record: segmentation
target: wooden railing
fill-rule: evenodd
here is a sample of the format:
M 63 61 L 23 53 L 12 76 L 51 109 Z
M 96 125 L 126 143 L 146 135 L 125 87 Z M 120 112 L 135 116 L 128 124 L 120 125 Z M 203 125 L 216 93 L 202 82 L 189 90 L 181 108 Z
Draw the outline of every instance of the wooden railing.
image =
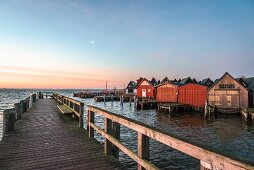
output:
M 48 98 L 52 98 L 54 93 L 52 92 L 38 92 L 38 95 L 39 99 L 46 98 L 47 99 Z
M 31 109 L 33 104 L 36 100 L 36 93 L 32 94 L 28 97 L 26 99 L 22 100 L 18 103 L 15 103 L 13 108 L 4 110 L 3 113 L 3 137 L 6 132 L 10 132 L 14 130 L 16 121 L 22 118 L 22 114 L 26 111 L 28 110 L 26 109 Z
M 79 119 L 79 127 L 83 127 L 84 108 L 84 103 L 69 97 L 67 97 L 63 95 L 57 93 L 53 93 L 53 98 L 61 105 L 63 105 L 67 107 L 72 110 Z
M 89 137 L 94 137 L 94 132 L 95 130 L 102 135 L 105 139 L 105 143 L 104 148 L 105 154 L 112 154 L 118 157 L 119 149 L 122 151 L 138 163 L 138 169 L 159 169 L 155 166 L 149 162 L 149 139 L 152 139 L 184 153 L 190 156 L 200 160 L 200 165 L 201 169 L 206 170 L 216 169 L 239 170 L 253 170 L 254 167 L 246 164 L 221 155 L 207 150 L 183 141 L 170 136 L 159 130 L 142 123 L 122 116 L 102 109 L 97 107 L 88 105 L 87 112 L 88 114 L 87 119 L 88 117 L 87 129 L 89 132 Z M 131 150 L 125 146 L 120 142 L 120 126 L 122 125 L 137 132 L 137 142 L 138 152 L 136 153 Z M 94 117 L 96 113 L 104 118 L 104 130 L 97 126 Z

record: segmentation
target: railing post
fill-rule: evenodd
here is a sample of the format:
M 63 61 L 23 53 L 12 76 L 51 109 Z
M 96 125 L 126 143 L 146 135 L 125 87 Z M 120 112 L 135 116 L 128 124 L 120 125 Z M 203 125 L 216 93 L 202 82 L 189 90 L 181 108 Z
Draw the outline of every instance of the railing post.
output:
M 112 136 L 118 140 L 120 140 L 120 124 L 116 122 L 113 122 L 112 125 Z M 114 145 L 112 145 L 112 155 L 116 158 L 118 159 L 119 157 L 119 148 Z
M 136 133 L 138 133 L 137 136 L 138 143 L 137 141 L 138 149 L 138 156 L 143 159 L 149 160 L 149 137 L 146 136 L 139 132 Z M 140 170 L 144 170 L 144 168 L 139 164 L 138 163 L 138 168 L 136 169 Z
M 84 124 L 83 122 L 84 114 L 84 103 L 80 103 L 79 108 L 79 115 L 80 113 L 79 120 L 79 127 L 82 128 L 83 128 Z
M 109 119 L 105 117 L 104 120 L 104 130 L 106 134 L 111 134 L 112 128 L 112 120 Z M 112 143 L 108 140 L 105 138 L 104 151 L 106 155 L 111 155 L 112 153 Z
M 111 122 L 113 121 L 105 117 L 104 122 L 104 129 L 105 133 L 109 134 L 118 140 L 120 140 L 120 124 L 116 122 Z M 105 140 L 104 151 L 106 155 L 113 155 L 114 157 L 118 159 L 119 157 L 119 148 L 113 145 L 110 141 L 105 138 Z
M 94 127 L 93 129 L 90 125 L 90 123 L 94 123 L 94 112 L 90 111 L 89 114 L 89 122 L 88 120 L 89 128 L 89 137 L 94 137 Z

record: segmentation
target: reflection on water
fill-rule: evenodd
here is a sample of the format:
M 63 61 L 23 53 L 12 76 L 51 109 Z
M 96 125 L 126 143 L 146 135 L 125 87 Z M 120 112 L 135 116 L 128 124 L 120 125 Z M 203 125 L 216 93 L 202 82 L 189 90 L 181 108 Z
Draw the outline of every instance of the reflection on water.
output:
M 124 103 L 123 107 L 117 102 L 96 103 L 93 99 L 80 99 L 86 104 L 94 105 L 127 117 L 147 124 L 162 130 L 166 133 L 191 143 L 239 160 L 254 165 L 254 126 L 252 122 L 247 123 L 242 120 L 240 116 L 221 115 L 215 118 L 211 118 L 210 120 L 205 120 L 200 113 L 176 113 L 171 115 L 159 113 L 155 110 L 135 111 L 133 104 L 131 107 L 128 103 Z M 162 169 L 199 169 L 199 161 L 171 148 L 150 139 L 150 152 L 151 162 Z M 121 125 L 121 141 L 126 146 L 136 152 L 137 150 L 137 136 L 136 132 Z M 136 163 L 122 152 L 121 151 L 119 160 L 129 169 L 136 169 Z M 20 100 L 31 92 L 21 91 L 23 92 L 14 92 L 10 97 Z M 0 109 L 6 108 L 10 105 L 12 106 L 14 100 L 8 99 L 10 104 L 5 104 L 3 101 L 1 96 L 8 96 L 1 93 Z M 104 120 L 96 114 L 95 120 L 97 125 L 99 125 L 102 129 Z M 70 96 L 72 96 L 73 89 L 69 91 L 60 91 L 60 93 Z M 95 136 L 103 145 L 104 139 L 97 132 Z M 84 114 L 85 126 L 86 128 L 86 114 Z M 19 94 L 18 98 L 14 96 Z

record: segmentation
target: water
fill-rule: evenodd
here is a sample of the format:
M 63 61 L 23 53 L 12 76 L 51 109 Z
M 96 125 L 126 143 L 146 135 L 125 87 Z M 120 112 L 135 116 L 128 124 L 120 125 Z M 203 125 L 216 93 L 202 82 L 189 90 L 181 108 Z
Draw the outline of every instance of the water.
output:
M 240 116 L 236 116 L 222 115 L 216 118 L 210 120 L 206 120 L 198 113 L 180 113 L 170 116 L 167 114 L 158 114 L 156 110 L 136 111 L 133 106 L 130 106 L 129 103 L 124 103 L 123 107 L 117 102 L 96 103 L 93 99 L 79 99 L 86 104 L 90 104 L 109 110 L 127 117 L 147 124 L 162 130 L 169 134 L 177 137 L 191 143 L 232 158 L 245 162 L 254 166 L 254 126 L 252 122 L 247 123 L 242 120 Z M 162 169 L 199 169 L 199 161 L 155 141 L 151 140 L 150 143 L 150 150 L 151 162 L 158 167 Z M 17 102 L 33 92 L 37 92 L 40 90 L 0 90 L 0 110 L 13 106 L 13 103 Z M 136 132 L 129 129 L 121 125 L 121 141 L 126 146 L 136 152 L 137 150 L 137 137 Z M 136 163 L 126 155 L 120 151 L 120 157 L 119 159 L 122 164 L 129 169 L 136 169 Z M 55 91 L 72 97 L 74 90 L 57 90 Z M 95 120 L 100 127 L 103 127 L 104 119 L 96 115 Z M 104 141 L 103 137 L 96 133 L 95 136 L 102 144 Z M 86 120 L 86 113 L 83 118 Z M 0 130 L 1 128 L 1 120 L 0 122 Z

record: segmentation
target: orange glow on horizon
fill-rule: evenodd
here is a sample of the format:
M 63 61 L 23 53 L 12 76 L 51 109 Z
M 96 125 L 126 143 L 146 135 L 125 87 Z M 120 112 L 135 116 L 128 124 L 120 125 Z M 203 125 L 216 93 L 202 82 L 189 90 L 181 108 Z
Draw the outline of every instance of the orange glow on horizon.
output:
M 128 76 L 123 76 L 123 73 L 117 72 L 117 74 L 112 71 L 108 70 L 96 70 L 87 69 L 89 70 L 77 68 L 70 71 L 66 70 L 61 71 L 57 70 L 52 70 L 28 68 L 12 67 L 4 66 L 0 66 L 0 88 L 35 88 L 58 89 L 74 89 L 97 88 L 105 88 L 105 82 L 108 81 L 108 87 L 111 88 L 115 87 L 118 88 L 123 88 L 124 84 L 126 84 L 129 80 Z

